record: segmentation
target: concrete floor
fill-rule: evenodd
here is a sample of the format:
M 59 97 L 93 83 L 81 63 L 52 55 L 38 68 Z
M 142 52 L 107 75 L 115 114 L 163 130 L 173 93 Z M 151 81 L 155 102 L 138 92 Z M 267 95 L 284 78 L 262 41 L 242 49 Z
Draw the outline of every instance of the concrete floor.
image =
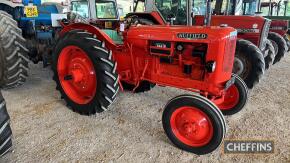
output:
M 249 102 L 243 111 L 236 115 L 226 118 L 228 125 L 227 139 L 259 139 L 275 141 L 275 153 L 267 155 L 224 155 L 221 148 L 211 154 L 203 156 L 197 156 L 177 149 L 170 143 L 163 131 L 161 120 L 162 109 L 168 100 L 185 92 L 176 89 L 157 87 L 148 93 L 135 94 L 124 92 L 120 93 L 116 103 L 105 113 L 90 117 L 82 116 L 70 111 L 59 98 L 59 94 L 55 89 L 55 85 L 51 78 L 52 72 L 48 69 L 42 69 L 40 65 L 31 65 L 32 71 L 30 77 L 25 85 L 19 88 L 3 92 L 11 117 L 12 127 L 14 134 L 14 151 L 0 160 L 1 163 L 12 162 L 123 162 L 219 162 L 290 162 L 290 70 L 290 56 L 287 56 L 279 63 L 266 72 L 265 76 L 259 85 L 250 92 Z

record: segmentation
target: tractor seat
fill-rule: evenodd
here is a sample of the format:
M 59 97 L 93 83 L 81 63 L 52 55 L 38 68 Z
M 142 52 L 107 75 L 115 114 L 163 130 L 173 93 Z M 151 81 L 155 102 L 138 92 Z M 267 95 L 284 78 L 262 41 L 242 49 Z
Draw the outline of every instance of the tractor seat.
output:
M 118 35 L 117 31 L 108 29 L 103 29 L 102 31 L 106 33 L 114 42 L 116 44 L 123 44 L 123 41 L 121 36 L 119 35 Z

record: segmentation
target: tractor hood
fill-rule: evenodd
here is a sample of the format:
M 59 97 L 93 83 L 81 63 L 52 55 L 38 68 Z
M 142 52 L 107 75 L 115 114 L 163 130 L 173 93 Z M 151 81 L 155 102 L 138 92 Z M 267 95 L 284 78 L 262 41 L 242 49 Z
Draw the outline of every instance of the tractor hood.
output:
M 219 41 L 226 38 L 230 36 L 236 36 L 237 34 L 236 30 L 234 28 L 230 27 L 214 27 L 192 26 L 168 26 L 170 25 L 162 26 L 154 26 L 140 25 L 142 26 L 131 27 L 128 31 L 127 36 L 129 40 L 136 39 L 157 40 L 175 41 L 182 42 L 199 42 L 208 43 L 214 41 Z

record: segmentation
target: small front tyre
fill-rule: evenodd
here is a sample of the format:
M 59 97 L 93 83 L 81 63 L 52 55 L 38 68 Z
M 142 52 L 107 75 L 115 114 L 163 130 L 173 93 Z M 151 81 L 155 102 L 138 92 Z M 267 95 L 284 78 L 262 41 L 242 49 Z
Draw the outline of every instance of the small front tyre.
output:
M 162 121 L 165 132 L 174 145 L 181 149 L 198 155 L 202 155 L 210 153 L 219 147 L 223 140 L 226 132 L 226 127 L 224 118 L 222 114 L 218 108 L 212 103 L 207 99 L 200 96 L 194 95 L 183 95 L 174 98 L 168 102 L 163 113 Z
M 220 110 L 221 110 L 224 115 L 231 115 L 235 114 L 239 112 L 243 109 L 246 104 L 248 100 L 248 90 L 247 86 L 243 80 L 237 75 L 233 74 L 233 76 L 235 79 L 235 80 L 234 84 L 227 89 L 224 94 L 224 98 L 222 103 L 216 103 L 216 104 Z

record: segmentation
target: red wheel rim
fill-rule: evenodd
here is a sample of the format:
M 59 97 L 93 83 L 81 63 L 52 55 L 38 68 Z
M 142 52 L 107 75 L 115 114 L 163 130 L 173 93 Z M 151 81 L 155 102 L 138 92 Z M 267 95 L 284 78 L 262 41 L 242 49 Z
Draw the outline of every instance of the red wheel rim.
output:
M 225 93 L 224 97 L 224 101 L 220 104 L 218 104 L 218 107 L 222 110 L 229 110 L 234 108 L 239 102 L 239 97 L 240 99 L 239 92 L 239 91 L 237 87 L 235 86 L 237 85 L 232 85 Z
M 200 147 L 205 145 L 210 142 L 213 136 L 213 126 L 211 121 L 207 115 L 203 112 L 195 107 L 186 106 L 184 107 L 178 108 L 178 109 L 174 111 L 171 117 L 170 122 L 171 127 L 174 134 L 178 139 L 178 140 L 187 145 L 194 147 Z
M 97 79 L 95 71 L 93 64 L 91 60 L 88 56 L 85 51 L 76 46 L 71 45 L 64 48 L 61 52 L 58 59 L 57 69 L 58 73 L 59 80 L 64 91 L 69 98 L 73 101 L 78 104 L 86 104 L 90 102 L 94 97 L 96 92 L 97 84 Z

